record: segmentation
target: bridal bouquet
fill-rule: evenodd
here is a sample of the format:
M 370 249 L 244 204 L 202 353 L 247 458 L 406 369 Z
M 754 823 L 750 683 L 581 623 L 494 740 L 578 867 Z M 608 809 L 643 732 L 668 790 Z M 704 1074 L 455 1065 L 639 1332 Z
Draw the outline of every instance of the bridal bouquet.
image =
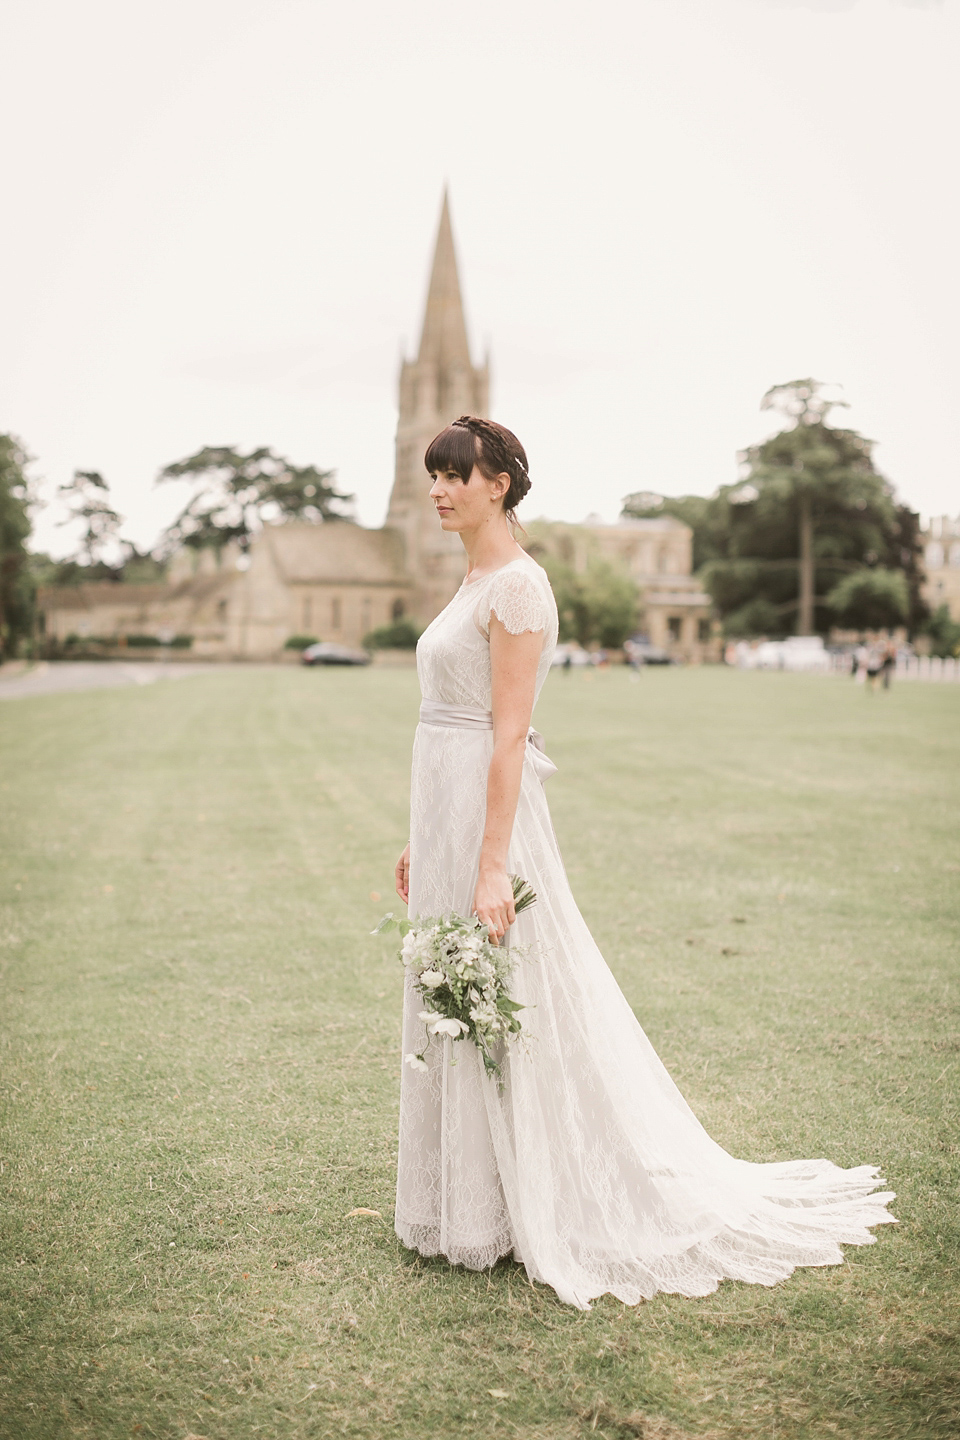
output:
M 487 1072 L 500 1078 L 500 1066 L 493 1056 L 491 1047 L 517 1037 L 522 1032 L 517 1012 L 525 1008 L 509 996 L 508 984 L 513 968 L 510 949 L 490 942 L 487 926 L 474 917 L 469 919 L 453 914 L 439 919 L 395 920 L 390 913 L 377 925 L 374 935 L 397 929 L 403 939 L 399 957 L 411 974 L 429 1008 L 419 1013 L 430 1037 L 470 1038 L 479 1050 Z M 517 914 L 536 902 L 536 893 L 516 875 L 511 878 Z M 414 1069 L 427 1070 L 424 1052 L 403 1057 Z

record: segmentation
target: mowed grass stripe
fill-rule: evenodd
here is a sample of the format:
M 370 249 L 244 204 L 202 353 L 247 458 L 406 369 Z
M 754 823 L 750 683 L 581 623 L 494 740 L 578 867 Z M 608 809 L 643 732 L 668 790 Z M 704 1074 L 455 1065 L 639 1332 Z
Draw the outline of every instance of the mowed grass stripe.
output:
M 418 693 L 413 672 L 279 669 L 206 673 L 177 683 L 12 702 L 2 709 L 4 850 L 0 879 L 4 1217 L 0 1433 L 21 1436 L 307 1437 L 520 1436 L 950 1436 L 957 1430 L 957 932 L 960 691 L 923 685 L 872 696 L 840 681 L 702 670 L 550 676 L 536 719 L 560 768 L 548 791 L 574 890 L 632 1004 L 704 1122 L 726 1147 L 753 1160 L 824 1154 L 843 1163 L 882 1163 L 902 1222 L 836 1270 L 806 1271 L 771 1291 L 729 1285 L 702 1302 L 664 1296 L 632 1311 L 606 1298 L 588 1316 L 567 1310 L 510 1264 L 478 1276 L 406 1255 L 392 1236 L 400 977 L 390 946 L 366 933 L 394 898 L 391 869 L 406 837 L 407 784 Z M 357 1206 L 383 1216 L 344 1218 Z

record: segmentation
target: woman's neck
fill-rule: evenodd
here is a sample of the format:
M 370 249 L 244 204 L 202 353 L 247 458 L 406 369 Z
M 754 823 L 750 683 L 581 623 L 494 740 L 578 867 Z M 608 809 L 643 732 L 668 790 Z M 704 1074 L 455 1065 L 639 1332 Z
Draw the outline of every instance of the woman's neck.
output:
M 468 560 L 467 577 L 485 573 L 498 568 L 525 553 L 510 533 L 502 511 L 495 519 L 470 531 L 463 531 L 460 535 Z

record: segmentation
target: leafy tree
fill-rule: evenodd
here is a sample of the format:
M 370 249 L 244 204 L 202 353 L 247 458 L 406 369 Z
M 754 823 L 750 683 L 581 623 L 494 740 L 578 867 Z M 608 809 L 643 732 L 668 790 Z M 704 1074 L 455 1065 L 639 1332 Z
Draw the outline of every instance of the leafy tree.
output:
M 863 569 L 848 575 L 839 582 L 826 598 L 826 605 L 835 612 L 838 623 L 852 629 L 892 629 L 904 622 L 909 612 L 909 596 L 906 578 L 902 571 L 880 567 Z
M 169 551 L 184 545 L 199 549 L 211 546 L 219 550 L 233 540 L 245 551 L 266 520 L 297 519 L 313 523 L 349 517 L 347 508 L 354 497 L 338 491 L 332 483 L 335 472 L 310 466 L 297 467 L 268 448 L 258 448 L 245 455 L 232 447 L 206 447 L 188 458 L 169 465 L 160 473 L 158 483 L 188 478 L 193 484 L 193 494 L 175 521 L 164 532 L 164 548 Z
M 559 636 L 562 641 L 575 640 L 585 648 L 597 641 L 603 648 L 619 648 L 636 627 L 639 609 L 639 591 L 632 579 L 622 570 L 599 555 L 589 556 L 585 569 L 576 571 L 570 563 L 545 554 L 540 559 L 549 576 L 556 597 L 559 619 Z
M 166 574 L 165 562 L 150 553 L 141 551 L 131 540 L 120 539 L 120 559 L 113 565 L 102 559 L 91 565 L 74 558 L 55 559 L 46 554 L 35 552 L 30 555 L 30 564 L 37 586 L 66 586 L 99 581 L 122 582 L 135 584 L 162 583 Z
M 952 618 L 947 604 L 942 604 L 929 618 L 924 627 L 925 633 L 931 638 L 931 654 L 942 657 L 960 656 L 960 623 Z
M 65 497 L 70 513 L 60 524 L 67 525 L 79 520 L 83 527 L 79 543 L 78 564 L 86 568 L 104 565 L 104 555 L 118 543 L 118 533 L 124 519 L 113 508 L 109 500 L 109 487 L 99 472 L 77 470 L 70 483 L 60 486 L 58 493 Z M 107 567 L 110 578 L 116 578 L 113 567 Z
M 622 517 L 635 519 L 673 517 L 688 525 L 693 533 L 693 567 L 696 572 L 708 561 L 723 557 L 726 553 L 727 531 L 727 517 L 725 508 L 715 506 L 715 499 L 693 495 L 666 497 L 650 492 L 638 492 L 625 497 L 622 503 Z
M 543 520 L 531 521 L 524 541 L 525 549 L 543 565 L 551 580 L 558 606 L 561 641 L 575 640 L 585 647 L 597 642 L 605 648 L 619 648 L 636 627 L 641 613 L 640 592 L 625 568 L 606 558 L 594 537 L 577 526 Z
M 33 625 L 35 586 L 26 541 L 31 532 L 30 508 L 35 499 L 26 470 L 30 459 L 19 441 L 12 435 L 0 435 L 0 661 L 16 654 L 21 640 L 30 636 Z
M 874 469 L 871 443 L 856 432 L 828 424 L 831 403 L 812 379 L 774 387 L 764 398 L 764 406 L 783 409 L 792 423 L 784 431 L 742 453 L 743 478 L 708 498 L 693 496 L 665 499 L 648 495 L 627 496 L 623 513 L 641 518 L 671 514 L 691 525 L 694 532 L 694 565 L 722 616 L 728 635 L 826 630 L 836 615 L 826 602 L 843 578 L 866 567 L 882 566 L 903 572 L 908 594 L 907 621 L 914 630 L 927 614 L 921 595 L 919 517 L 906 506 L 896 504 L 890 484 Z

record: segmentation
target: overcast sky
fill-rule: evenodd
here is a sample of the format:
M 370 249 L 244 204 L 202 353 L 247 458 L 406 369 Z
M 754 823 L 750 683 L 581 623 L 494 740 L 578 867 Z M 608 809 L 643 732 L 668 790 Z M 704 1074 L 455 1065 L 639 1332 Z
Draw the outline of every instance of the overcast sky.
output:
M 877 461 L 905 499 L 925 514 L 960 511 L 958 223 L 960 0 L 470 0 L 176 0 L 134 5 L 122 0 L 6 0 L 0 22 L 4 196 L 0 426 L 24 440 L 48 496 L 78 468 L 102 471 L 135 540 L 149 544 L 178 507 L 180 491 L 153 485 L 158 469 L 206 444 L 271 445 L 297 462 L 335 468 L 365 524 L 381 523 L 392 479 L 398 356 L 416 345 L 443 181 L 448 180 L 474 351 L 491 348 L 494 414 L 517 431 L 529 452 L 534 488 L 523 513 L 615 519 L 622 495 L 637 489 L 707 493 L 736 476 L 736 451 L 772 430 L 758 403 L 769 385 L 810 374 L 845 386 L 849 422 L 879 442 Z M 70 543 L 53 502 L 40 517 L 37 543 L 60 552 Z

